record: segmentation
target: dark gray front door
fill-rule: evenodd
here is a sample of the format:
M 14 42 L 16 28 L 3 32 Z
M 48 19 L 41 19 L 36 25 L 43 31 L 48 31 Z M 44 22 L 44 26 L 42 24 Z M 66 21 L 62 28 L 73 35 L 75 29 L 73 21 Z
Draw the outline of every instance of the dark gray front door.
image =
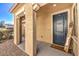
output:
M 67 32 L 67 19 L 68 15 L 67 17 L 67 12 L 63 12 L 65 13 L 61 13 L 59 14 L 53 15 L 53 30 L 54 28 L 53 32 L 53 36 L 54 38 L 53 39 L 53 43 L 56 44 L 64 46 L 65 44 Z

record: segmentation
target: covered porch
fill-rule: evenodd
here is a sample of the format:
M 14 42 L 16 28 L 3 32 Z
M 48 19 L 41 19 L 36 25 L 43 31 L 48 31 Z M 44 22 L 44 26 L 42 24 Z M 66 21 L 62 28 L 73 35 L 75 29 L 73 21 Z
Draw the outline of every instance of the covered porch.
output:
M 73 10 L 73 5 L 74 5 L 73 3 L 63 4 L 55 4 L 57 3 L 53 4 L 55 3 L 48 4 L 50 3 L 46 4 L 40 4 L 42 3 L 37 4 L 16 4 L 12 10 L 10 11 L 13 12 L 15 17 L 13 18 L 15 18 L 14 21 L 14 43 L 19 47 L 25 52 L 29 55 L 51 55 L 49 56 L 56 55 L 60 55 L 58 56 L 62 55 L 60 56 L 65 55 L 73 55 L 65 52 L 68 52 L 68 48 L 71 48 L 74 49 L 68 45 L 70 45 L 69 42 L 70 42 L 69 37 L 70 39 L 72 32 L 71 34 L 72 29 L 72 25 L 70 25 L 73 20 L 74 20 L 73 17 L 73 13 L 74 15 Z M 65 39 L 66 39 L 66 40 L 63 47 L 63 51 L 64 50 L 66 51 L 64 52 L 60 50 L 55 49 L 50 46 L 53 44 L 53 39 L 54 41 L 53 36 L 53 27 L 51 15 L 58 12 L 59 14 L 62 10 L 63 11 L 67 9 L 68 11 L 68 17 L 67 22 L 68 20 L 67 25 L 67 32 L 68 30 L 67 35 Z M 20 20 L 24 20 L 25 24 L 24 22 L 25 26 L 24 24 L 22 27 L 23 21 Z M 24 16 L 26 17 L 23 17 Z M 77 44 L 78 46 L 78 43 Z M 78 53 L 77 54 L 78 56 Z

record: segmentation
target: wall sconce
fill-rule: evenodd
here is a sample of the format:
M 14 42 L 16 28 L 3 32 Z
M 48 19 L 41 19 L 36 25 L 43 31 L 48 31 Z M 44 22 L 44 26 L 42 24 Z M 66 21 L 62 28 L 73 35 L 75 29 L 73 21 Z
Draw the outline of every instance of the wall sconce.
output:
M 40 5 L 38 4 L 33 4 L 33 9 L 34 11 L 38 11 L 40 9 Z

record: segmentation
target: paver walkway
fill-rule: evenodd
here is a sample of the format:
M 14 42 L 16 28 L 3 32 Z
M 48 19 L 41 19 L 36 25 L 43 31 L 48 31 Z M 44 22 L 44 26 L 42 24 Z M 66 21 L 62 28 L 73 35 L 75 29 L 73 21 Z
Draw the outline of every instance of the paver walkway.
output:
M 24 56 L 28 54 L 25 53 L 16 46 L 13 42 L 13 40 L 8 40 L 2 43 L 0 43 L 0 56 Z
M 0 56 L 26 56 L 27 54 L 17 47 L 13 42 L 13 40 L 7 40 L 7 41 L 0 44 Z M 50 47 L 49 44 L 48 44 L 44 42 L 38 42 L 38 46 L 39 50 L 37 56 L 73 56 L 71 54 L 67 53 L 64 52 Z

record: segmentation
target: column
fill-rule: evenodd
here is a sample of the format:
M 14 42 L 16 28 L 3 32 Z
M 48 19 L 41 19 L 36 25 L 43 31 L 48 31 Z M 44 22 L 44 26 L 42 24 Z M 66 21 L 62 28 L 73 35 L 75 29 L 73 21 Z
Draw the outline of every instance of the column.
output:
M 17 46 L 18 42 L 18 35 L 17 37 L 18 33 L 18 19 L 14 14 L 14 42 Z
M 35 26 L 36 28 L 35 23 L 33 16 L 32 4 L 28 3 L 29 4 L 25 4 L 25 23 L 26 21 L 25 26 L 25 52 L 29 55 L 31 56 L 36 55 L 36 48 L 37 50 L 36 41 L 36 32 L 35 28 L 36 30 Z

